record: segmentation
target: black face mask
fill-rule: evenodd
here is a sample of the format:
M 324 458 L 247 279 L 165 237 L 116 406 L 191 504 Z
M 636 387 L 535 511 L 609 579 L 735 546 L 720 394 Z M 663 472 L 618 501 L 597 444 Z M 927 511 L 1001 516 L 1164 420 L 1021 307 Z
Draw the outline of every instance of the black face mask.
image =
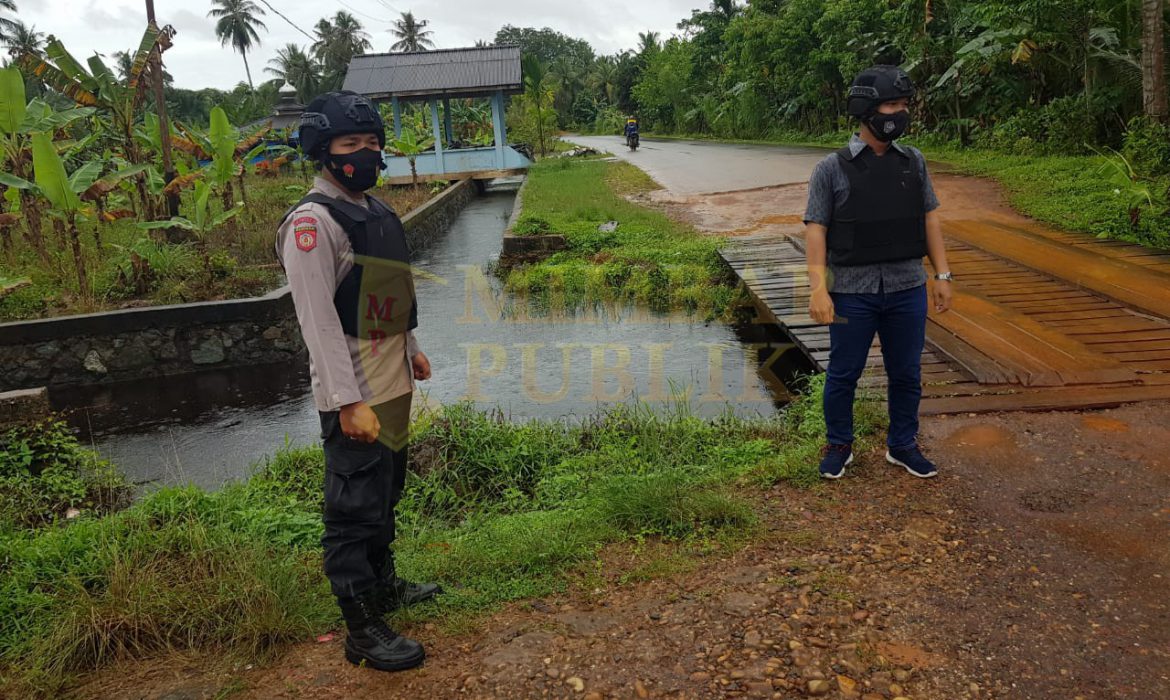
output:
M 879 113 L 874 115 L 866 122 L 871 131 L 877 139 L 883 142 L 890 142 L 902 136 L 907 130 L 910 124 L 910 114 L 906 109 L 890 114 Z
M 327 154 L 326 169 L 337 179 L 340 184 L 350 191 L 363 192 L 375 186 L 380 172 L 383 166 L 382 152 L 368 148 L 363 148 L 355 152 L 347 154 Z

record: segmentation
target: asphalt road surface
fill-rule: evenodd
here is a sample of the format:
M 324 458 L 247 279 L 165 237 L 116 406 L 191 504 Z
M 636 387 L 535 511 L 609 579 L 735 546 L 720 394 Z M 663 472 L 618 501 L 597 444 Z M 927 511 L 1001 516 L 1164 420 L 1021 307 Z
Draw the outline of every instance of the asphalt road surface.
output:
M 830 152 L 826 149 L 749 144 L 720 143 L 703 141 L 642 139 L 638 150 L 632 152 L 626 147 L 622 136 L 571 136 L 566 138 L 571 142 L 608 152 L 641 168 L 665 188 L 676 194 L 684 195 L 741 190 L 806 182 L 815 164 Z

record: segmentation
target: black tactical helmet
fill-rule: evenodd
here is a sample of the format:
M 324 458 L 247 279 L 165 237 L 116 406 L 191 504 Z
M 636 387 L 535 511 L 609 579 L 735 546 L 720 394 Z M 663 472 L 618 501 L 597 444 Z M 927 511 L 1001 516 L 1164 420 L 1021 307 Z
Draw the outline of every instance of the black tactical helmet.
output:
M 351 91 L 328 92 L 314 98 L 301 116 L 299 138 L 303 152 L 311 158 L 319 160 L 324 153 L 331 139 L 340 135 L 373 133 L 377 135 L 381 147 L 385 146 L 385 126 L 378 109 L 365 97 Z
M 897 66 L 887 65 L 877 65 L 866 69 L 856 76 L 848 93 L 847 112 L 855 118 L 865 119 L 873 115 L 881 103 L 902 98 L 912 98 L 915 93 L 915 87 L 910 77 Z

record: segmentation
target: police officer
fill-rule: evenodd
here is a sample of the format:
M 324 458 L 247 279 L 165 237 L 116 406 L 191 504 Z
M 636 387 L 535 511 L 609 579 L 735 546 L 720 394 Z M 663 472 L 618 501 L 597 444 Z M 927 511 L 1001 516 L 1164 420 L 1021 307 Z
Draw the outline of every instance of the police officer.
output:
M 382 167 L 385 128 L 379 112 L 365 97 L 349 91 L 327 93 L 311 101 L 303 115 L 299 134 L 303 152 L 321 168 L 308 195 L 287 214 L 279 228 L 276 249 L 289 281 L 296 313 L 309 354 L 312 391 L 321 422 L 326 466 L 324 490 L 324 568 L 348 629 L 344 652 L 349 662 L 391 672 L 421 665 L 425 655 L 421 644 L 395 633 L 382 619 L 391 610 L 424 601 L 441 592 L 436 584 L 412 584 L 397 576 L 390 546 L 394 538 L 394 511 L 405 482 L 412 382 L 430 378 L 430 364 L 413 337 L 418 315 L 404 229 L 397 215 L 386 204 L 364 193 L 375 185 Z
M 851 84 L 847 112 L 861 123 L 848 145 L 818 163 L 810 180 L 808 206 L 805 214 L 807 262 L 811 289 L 809 312 L 814 321 L 830 325 L 830 355 L 823 400 L 828 442 L 819 469 L 823 478 L 839 479 L 853 459 L 853 403 L 857 382 L 864 370 L 875 333 L 879 336 L 888 383 L 889 427 L 886 460 L 923 479 L 937 475 L 936 466 L 922 454 L 917 442 L 919 404 L 921 396 L 921 354 L 924 346 L 928 296 L 923 257 L 928 255 L 936 272 L 931 298 L 938 313 L 947 311 L 951 302 L 951 276 L 936 210 L 939 205 L 921 152 L 896 142 L 910 124 L 909 102 L 916 90 L 908 75 L 895 66 L 878 65 L 862 71 Z

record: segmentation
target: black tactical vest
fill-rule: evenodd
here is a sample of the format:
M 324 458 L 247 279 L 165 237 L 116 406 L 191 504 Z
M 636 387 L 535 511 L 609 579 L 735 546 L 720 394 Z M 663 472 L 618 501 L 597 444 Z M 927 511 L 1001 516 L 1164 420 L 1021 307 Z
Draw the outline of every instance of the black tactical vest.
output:
M 357 338 L 385 337 L 417 328 L 418 322 L 413 279 L 409 263 L 410 255 L 403 226 L 400 219 L 390 208 L 374 197 L 366 196 L 369 209 L 319 193 L 309 193 L 290 212 L 306 203 L 316 203 L 326 206 L 335 220 L 347 233 L 354 255 L 353 267 L 336 289 L 334 303 L 345 334 Z
M 835 207 L 827 235 L 828 261 L 835 266 L 851 266 L 918 258 L 927 255 L 923 185 L 916 158 L 891 146 L 883 156 L 878 156 L 868 147 L 854 158 L 848 146 L 836 152 L 849 182 L 849 194 L 844 203 Z

